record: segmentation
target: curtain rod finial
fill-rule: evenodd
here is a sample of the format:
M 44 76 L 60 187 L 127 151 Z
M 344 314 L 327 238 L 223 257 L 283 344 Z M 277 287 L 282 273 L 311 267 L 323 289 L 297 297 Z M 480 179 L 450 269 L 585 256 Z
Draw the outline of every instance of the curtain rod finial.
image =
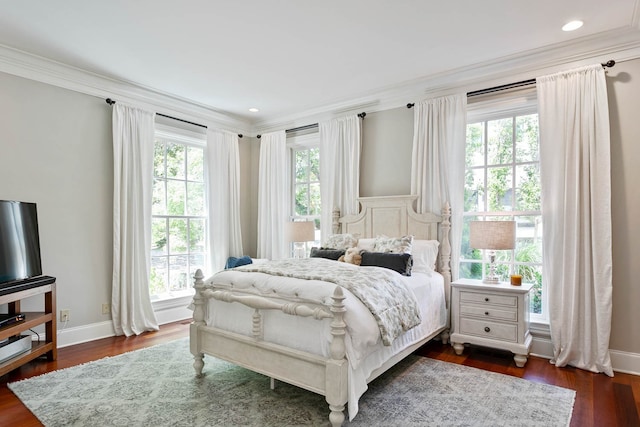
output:
M 604 67 L 608 67 L 610 68 L 612 67 L 616 64 L 615 60 L 610 60 L 605 63 L 600 64 Z
M 364 119 L 366 115 L 366 112 L 362 112 L 362 113 L 357 114 L 358 117 L 362 119 Z
M 116 103 L 116 101 L 111 99 L 112 98 L 107 98 L 106 101 L 107 104 L 112 105 Z
M 413 107 L 414 107 L 415 103 L 409 103 L 405 105 L 407 106 L 406 107 L 409 109 Z

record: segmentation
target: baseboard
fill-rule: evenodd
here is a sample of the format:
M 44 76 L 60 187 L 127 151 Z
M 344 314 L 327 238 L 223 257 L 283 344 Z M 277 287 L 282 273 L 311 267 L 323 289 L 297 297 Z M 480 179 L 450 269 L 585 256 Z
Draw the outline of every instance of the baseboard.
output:
M 631 374 L 636 375 L 640 375 L 640 354 L 636 353 L 625 352 L 617 350 L 610 350 L 610 355 L 613 369 L 617 372 Z
M 115 336 L 115 332 L 112 321 L 107 321 L 71 328 L 67 328 L 58 330 L 57 343 L 57 347 L 60 348 L 83 343 L 99 339 Z M 170 323 L 191 318 L 193 313 L 185 307 L 174 307 L 166 309 L 155 311 L 157 321 L 159 325 Z
M 61 348 L 72 345 L 79 344 L 107 337 L 115 336 L 115 331 L 111 320 L 82 326 L 58 330 L 57 341 L 57 347 Z
M 640 354 L 609 349 L 613 371 L 618 372 L 636 375 L 640 375 Z M 537 336 L 534 332 L 530 355 L 544 358 L 551 359 L 553 355 L 553 348 L 550 337 L 546 336 Z

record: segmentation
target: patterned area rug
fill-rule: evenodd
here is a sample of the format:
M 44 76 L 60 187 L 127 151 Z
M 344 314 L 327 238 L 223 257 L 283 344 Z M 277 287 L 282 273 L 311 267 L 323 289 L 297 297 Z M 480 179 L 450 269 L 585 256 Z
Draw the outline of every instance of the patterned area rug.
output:
M 269 386 L 269 378 L 208 356 L 205 360 L 204 379 L 195 379 L 187 338 L 173 342 L 97 361 L 9 384 L 10 388 L 45 426 L 322 426 L 328 426 L 328 406 L 322 396 L 279 382 L 273 392 Z M 360 400 L 360 411 L 352 422 L 344 422 L 350 426 L 569 426 L 575 395 L 575 391 L 416 356 L 411 356 L 373 382 Z

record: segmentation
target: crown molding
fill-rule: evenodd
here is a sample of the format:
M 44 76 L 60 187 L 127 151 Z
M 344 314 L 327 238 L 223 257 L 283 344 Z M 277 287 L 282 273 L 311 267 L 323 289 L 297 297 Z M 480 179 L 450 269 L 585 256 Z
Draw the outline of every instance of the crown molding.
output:
M 257 133 L 298 126 L 330 118 L 341 112 L 350 111 L 358 112 L 359 106 L 367 106 L 365 111 L 369 113 L 402 107 L 411 102 L 418 102 L 424 99 L 480 89 L 531 78 L 587 64 L 609 60 L 623 61 L 640 57 L 640 30 L 637 24 L 639 11 L 637 7 L 632 26 L 593 35 L 570 41 L 503 57 L 498 59 L 431 75 L 368 92 L 359 97 L 353 97 L 314 107 L 287 115 L 270 117 L 254 122 L 254 128 Z
M 234 132 L 247 134 L 251 127 L 251 123 L 244 119 L 216 110 L 211 107 L 131 82 L 111 78 L 42 57 L 24 52 L 4 45 L 0 45 L 0 72 L 14 75 L 93 96 L 100 97 L 104 99 L 108 97 L 120 102 L 148 109 L 160 113 L 190 121 L 200 123 L 213 128 L 220 128 Z
M 476 64 L 399 83 L 320 105 L 304 107 L 295 112 L 268 117 L 254 121 L 217 110 L 209 106 L 134 83 L 103 76 L 0 44 L 0 71 L 101 98 L 112 98 L 119 102 L 130 104 L 182 119 L 251 136 L 262 133 L 301 126 L 349 114 L 356 114 L 363 111 L 370 113 L 406 106 L 408 102 L 417 102 L 427 98 L 480 89 L 560 71 L 596 61 L 603 62 L 609 59 L 623 61 L 640 57 L 640 0 L 636 0 L 633 16 L 628 27 L 597 34 Z

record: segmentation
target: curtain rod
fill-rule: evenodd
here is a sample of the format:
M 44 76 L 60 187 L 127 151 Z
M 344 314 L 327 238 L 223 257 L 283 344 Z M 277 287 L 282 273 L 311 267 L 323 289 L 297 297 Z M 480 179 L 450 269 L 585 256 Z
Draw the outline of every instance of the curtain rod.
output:
M 207 129 L 209 128 L 205 125 L 200 124 L 182 119 L 156 112 L 156 115 L 160 116 L 174 120 L 189 124 Z M 108 98 L 105 100 L 107 104 L 112 105 L 116 103 L 116 101 L 111 99 L 112 98 Z M 242 134 L 238 134 L 238 137 L 241 138 L 244 136 Z
M 500 91 L 510 89 L 532 85 L 536 84 L 536 79 L 529 79 L 521 81 L 479 90 L 473 91 L 467 93 L 467 97 L 471 97 Z M 610 60 L 601 64 L 603 68 L 610 68 L 614 67 L 616 62 L 614 60 Z M 406 104 L 407 109 L 414 107 L 415 103 L 410 103 Z
M 285 130 L 285 133 L 289 133 L 299 131 L 317 128 L 319 127 L 319 123 L 313 123 L 315 124 L 311 124 Z M 366 112 L 363 112 L 356 115 L 363 120 L 366 116 Z M 256 137 L 260 139 L 262 135 L 260 134 L 259 133 Z

